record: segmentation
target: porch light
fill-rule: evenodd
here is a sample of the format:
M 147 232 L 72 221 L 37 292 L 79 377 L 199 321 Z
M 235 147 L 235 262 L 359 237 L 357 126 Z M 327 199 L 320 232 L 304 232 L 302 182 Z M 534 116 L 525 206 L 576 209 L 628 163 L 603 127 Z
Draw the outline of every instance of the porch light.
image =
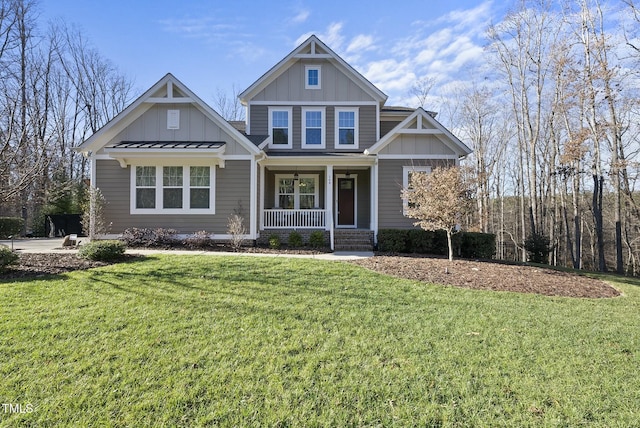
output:
M 345 177 L 349 178 L 351 174 L 350 173 L 348 169 L 345 175 Z
M 298 181 L 299 179 L 299 175 L 297 171 L 295 172 L 293 177 L 294 181 Z

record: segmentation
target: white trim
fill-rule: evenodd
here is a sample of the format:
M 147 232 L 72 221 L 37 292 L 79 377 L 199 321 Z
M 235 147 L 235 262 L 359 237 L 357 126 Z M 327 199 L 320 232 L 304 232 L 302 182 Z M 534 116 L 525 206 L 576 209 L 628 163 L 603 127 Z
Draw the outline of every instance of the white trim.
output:
M 334 106 L 379 106 L 379 103 L 372 101 L 304 101 L 277 101 L 252 101 L 247 105 L 258 105 L 281 106 L 325 106 L 329 105 Z
M 329 59 L 334 58 L 329 54 L 316 54 L 312 53 L 310 54 L 298 54 L 294 55 L 294 58 L 305 59 Z
M 274 208 L 279 209 L 285 209 L 279 206 L 280 201 L 279 200 L 280 193 L 279 192 L 279 180 L 282 179 L 290 178 L 294 180 L 294 209 L 297 210 L 301 209 L 300 204 L 299 179 L 304 178 L 313 178 L 315 182 L 315 188 L 314 197 L 316 206 L 309 209 L 320 209 L 319 190 L 319 174 L 298 174 L 298 180 L 295 180 L 294 178 L 294 174 L 288 173 L 286 174 L 275 174 L 274 199 Z
M 409 185 L 409 172 L 420 172 L 431 173 L 433 167 L 429 166 L 404 165 L 403 168 L 403 190 L 408 189 Z M 407 214 L 408 202 L 406 198 L 402 198 L 403 210 L 403 215 L 406 216 Z
M 265 172 L 265 167 L 260 161 L 259 163 L 260 175 L 259 173 L 260 180 L 260 184 L 259 182 L 260 190 L 259 194 L 260 196 L 259 201 L 260 225 L 259 229 L 264 231 L 264 219 L 262 213 L 265 207 L 265 189 L 266 185 L 265 180 L 266 175 Z
M 334 138 L 334 149 L 359 149 L 359 107 L 352 107 L 350 108 L 335 108 L 334 125 L 335 123 Z M 339 114 L 343 112 L 350 112 L 354 113 L 354 144 L 339 144 Z
M 173 161 L 172 165 L 162 164 L 131 165 L 130 170 L 130 215 L 172 215 L 179 214 L 194 215 L 215 214 L 215 198 L 216 176 L 216 169 L 215 165 L 206 165 L 190 163 L 187 164 Z M 209 204 L 210 208 L 206 209 L 190 208 L 184 208 L 190 205 L 190 166 L 210 166 Z M 168 209 L 162 208 L 163 204 L 163 166 L 177 166 L 183 168 L 183 184 L 182 186 L 183 208 L 174 209 Z M 136 166 L 146 166 L 155 167 L 156 184 L 155 185 L 155 208 L 151 209 L 136 208 Z
M 377 238 L 378 224 L 378 202 L 379 198 L 378 191 L 378 164 L 377 162 L 370 168 L 371 192 L 371 211 L 370 228 L 374 233 L 374 240 L 378 239 Z
M 250 165 L 251 170 L 250 173 L 250 206 L 249 211 L 250 231 L 250 235 L 254 240 L 257 235 L 257 215 L 256 208 L 258 203 L 257 200 L 257 188 L 256 184 L 257 174 L 257 162 L 255 158 L 251 160 Z
M 357 204 L 358 198 L 358 189 L 357 180 L 358 174 L 351 173 L 349 177 L 345 174 L 339 174 L 335 175 L 335 207 L 336 205 L 335 214 L 335 222 L 336 228 L 357 228 L 358 212 L 358 208 Z M 354 211 L 354 223 L 351 225 L 342 224 L 338 224 L 339 216 L 339 189 L 338 187 L 340 178 L 350 179 L 354 179 L 354 205 L 353 203 Z
M 321 89 L 322 75 L 322 69 L 321 65 L 308 64 L 310 65 L 305 65 L 304 80 L 304 85 L 305 89 L 310 90 L 317 90 Z M 312 71 L 315 70 L 318 72 L 318 81 L 317 85 L 309 85 L 309 71 Z
M 301 145 L 302 149 L 326 149 L 326 108 L 324 107 L 319 108 L 315 107 L 303 107 L 301 110 L 301 121 L 302 125 L 301 130 Z M 306 123 L 306 112 L 321 112 L 321 140 L 320 144 L 308 144 L 306 141 L 306 132 L 307 128 Z
M 434 154 L 413 155 L 409 154 L 380 154 L 376 156 L 380 159 L 393 160 L 423 160 L 427 159 L 440 160 L 457 160 L 460 156 L 453 154 L 454 155 Z
M 293 107 L 268 107 L 268 132 L 270 136 L 269 147 L 273 149 L 291 149 L 293 140 Z M 273 139 L 273 112 L 282 112 L 287 112 L 288 116 L 287 125 L 287 132 L 288 142 L 286 145 L 280 144 L 274 144 Z

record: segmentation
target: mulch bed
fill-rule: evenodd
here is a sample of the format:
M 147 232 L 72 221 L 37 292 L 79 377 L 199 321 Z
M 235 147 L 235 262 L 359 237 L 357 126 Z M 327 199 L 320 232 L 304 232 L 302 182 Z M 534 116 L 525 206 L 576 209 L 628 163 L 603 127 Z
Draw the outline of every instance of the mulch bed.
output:
M 607 298 L 619 296 L 620 292 L 603 281 L 585 276 L 534 266 L 462 260 L 449 261 L 441 258 L 427 257 L 379 255 L 375 257 L 351 261 L 355 264 L 382 273 L 403 278 L 431 283 L 475 289 L 539 294 L 549 296 L 592 298 Z M 4 272 L 0 272 L 0 280 L 40 277 L 108 265 L 109 263 L 85 260 L 72 253 L 20 253 L 19 263 Z M 125 260 L 137 257 L 133 255 L 127 255 Z M 299 255 L 302 251 L 290 251 Z
M 378 272 L 397 277 L 437 284 L 483 290 L 505 291 L 540 294 L 547 296 L 556 296 L 582 298 L 607 298 L 619 296 L 620 292 L 603 281 L 581 275 L 533 266 L 501 263 L 460 260 L 449 261 L 441 258 L 406 256 L 377 256 L 372 258 L 356 260 L 352 263 Z

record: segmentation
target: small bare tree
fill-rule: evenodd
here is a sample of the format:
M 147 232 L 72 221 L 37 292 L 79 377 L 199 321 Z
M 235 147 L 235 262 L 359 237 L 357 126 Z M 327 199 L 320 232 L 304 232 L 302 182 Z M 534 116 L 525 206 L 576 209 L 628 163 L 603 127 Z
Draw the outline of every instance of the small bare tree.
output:
M 96 239 L 98 235 L 108 233 L 111 227 L 111 223 L 107 223 L 104 214 L 105 206 L 107 203 L 105 198 L 100 189 L 90 186 L 88 193 L 88 199 L 84 205 L 82 220 L 82 225 L 83 229 L 87 234 L 91 242 Z
M 458 228 L 461 217 L 469 207 L 470 199 L 469 187 L 459 167 L 437 167 L 431 173 L 419 172 L 410 173 L 409 187 L 402 189 L 402 198 L 407 201 L 406 213 L 408 217 L 419 220 L 413 224 L 425 230 L 434 230 L 445 229 L 447 237 L 449 260 L 453 260 L 452 236 Z
M 246 231 L 244 224 L 244 220 L 242 216 L 236 213 L 234 213 L 229 217 L 227 226 L 228 232 L 230 236 L 230 243 L 234 251 L 239 251 L 245 239 Z

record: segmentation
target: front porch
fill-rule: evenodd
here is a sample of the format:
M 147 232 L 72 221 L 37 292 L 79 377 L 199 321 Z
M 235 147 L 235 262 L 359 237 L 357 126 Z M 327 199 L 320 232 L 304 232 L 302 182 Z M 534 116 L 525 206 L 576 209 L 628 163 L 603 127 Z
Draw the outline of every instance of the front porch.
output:
M 332 250 L 335 247 L 335 230 L 363 230 L 367 232 L 375 230 L 375 206 L 376 196 L 374 185 L 377 168 L 371 159 L 359 158 L 354 162 L 339 164 L 315 164 L 309 159 L 272 159 L 260 164 L 259 214 L 259 229 L 261 234 L 271 230 L 324 230 L 329 232 Z

